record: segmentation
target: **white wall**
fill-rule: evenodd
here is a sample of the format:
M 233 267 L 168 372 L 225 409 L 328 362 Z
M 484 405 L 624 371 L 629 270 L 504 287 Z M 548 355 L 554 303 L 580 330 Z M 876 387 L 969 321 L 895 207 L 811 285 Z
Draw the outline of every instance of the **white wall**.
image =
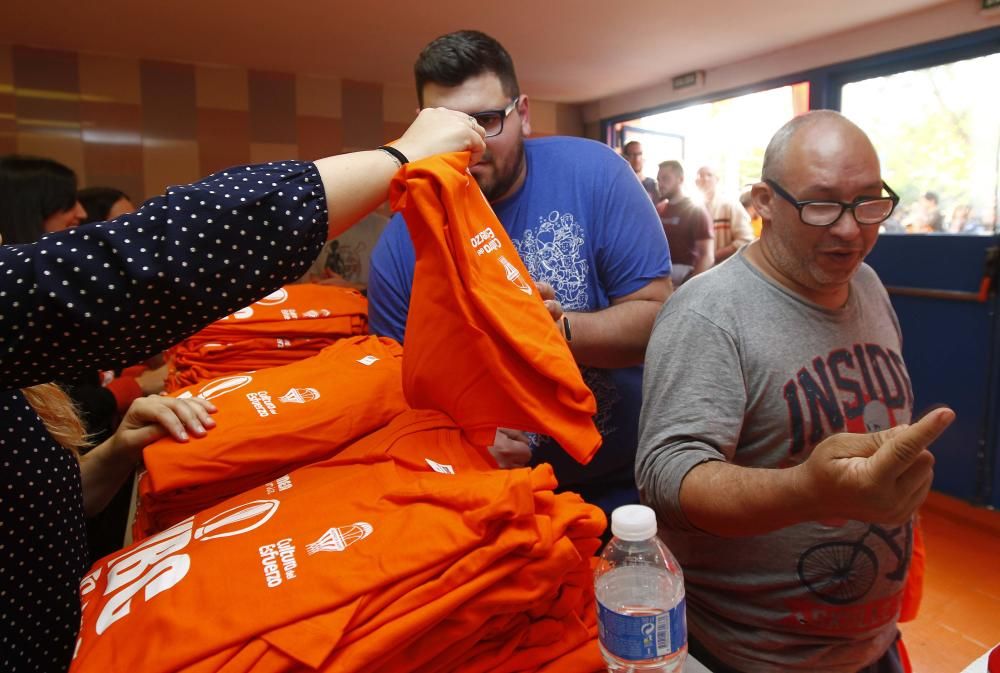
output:
M 669 80 L 659 85 L 647 87 L 588 103 L 583 106 L 584 123 L 592 126 L 603 119 L 648 109 L 687 99 L 746 86 L 793 73 L 972 32 L 1000 25 L 1000 11 L 980 12 L 981 0 L 950 0 L 934 7 L 825 38 L 716 68 L 707 69 L 704 84 L 696 89 L 685 89 L 680 92 L 673 91 Z M 835 5 L 826 4 L 818 11 L 834 11 Z

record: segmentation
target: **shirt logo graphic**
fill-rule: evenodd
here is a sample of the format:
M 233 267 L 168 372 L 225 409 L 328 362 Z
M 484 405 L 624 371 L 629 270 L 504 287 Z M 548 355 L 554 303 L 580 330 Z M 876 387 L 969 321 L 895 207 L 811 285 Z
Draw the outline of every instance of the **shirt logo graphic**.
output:
M 278 399 L 285 403 L 298 403 L 300 404 L 320 398 L 320 392 L 314 388 L 292 388 Z
M 380 359 L 372 355 L 368 355 L 356 361 L 366 366 L 370 366 Z
M 279 289 L 254 303 L 263 306 L 269 306 L 278 305 L 285 302 L 288 298 L 288 291 L 284 288 L 279 288 Z
M 255 529 L 267 522 L 279 507 L 279 500 L 256 500 L 226 510 L 208 519 L 194 531 L 194 539 L 205 541 L 218 538 L 239 535 Z
M 373 532 L 373 528 L 368 522 L 357 522 L 348 526 L 330 528 L 315 542 L 307 545 L 307 554 L 312 555 L 322 551 L 331 552 L 338 552 L 343 551 L 349 546 L 369 536 Z
M 532 290 L 530 286 L 521 276 L 520 271 L 503 256 L 499 256 L 498 261 L 504 266 L 507 279 L 521 291 L 528 295 L 532 295 Z
M 252 381 L 252 377 L 245 375 L 238 375 L 217 379 L 208 383 L 199 391 L 197 396 L 206 400 L 210 400 L 238 389 L 248 384 Z M 189 398 L 193 395 L 189 391 L 177 396 L 180 398 Z

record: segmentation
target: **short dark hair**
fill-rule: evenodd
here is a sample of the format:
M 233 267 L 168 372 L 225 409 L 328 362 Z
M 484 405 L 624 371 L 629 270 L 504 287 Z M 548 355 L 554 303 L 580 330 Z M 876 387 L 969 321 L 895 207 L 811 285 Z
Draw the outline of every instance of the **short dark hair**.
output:
M 29 243 L 37 241 L 44 233 L 44 221 L 53 214 L 73 208 L 76 202 L 77 177 L 71 168 L 51 159 L 22 155 L 5 155 L 0 158 L 0 230 L 4 244 Z
M 684 178 L 684 170 L 682 164 L 676 160 L 667 160 L 658 164 L 658 168 L 668 170 L 674 173 L 678 177 L 682 179 Z
M 927 191 L 924 195 L 924 199 L 934 202 L 935 204 L 939 203 L 939 199 L 937 194 L 932 191 Z
M 470 78 L 486 73 L 495 74 L 499 79 L 506 95 L 510 98 L 518 97 L 520 93 L 512 59 L 509 54 L 499 42 L 481 31 L 463 30 L 440 36 L 423 48 L 414 66 L 414 72 L 419 106 L 423 108 L 423 90 L 426 84 L 431 83 L 446 87 L 457 87 Z
M 127 194 L 121 190 L 111 187 L 99 187 L 82 188 L 78 193 L 77 197 L 87 214 L 82 223 L 86 223 L 107 220 L 112 207 L 118 201 L 123 198 L 130 200 Z

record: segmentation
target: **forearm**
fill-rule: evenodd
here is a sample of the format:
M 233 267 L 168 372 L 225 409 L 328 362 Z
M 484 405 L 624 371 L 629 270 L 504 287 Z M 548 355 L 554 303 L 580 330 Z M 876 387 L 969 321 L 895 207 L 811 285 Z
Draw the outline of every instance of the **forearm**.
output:
M 709 238 L 704 244 L 699 243 L 698 248 L 698 252 L 692 272 L 692 276 L 704 272 L 713 266 L 715 261 L 713 246 L 714 242 Z
M 115 443 L 115 437 L 112 437 L 80 457 L 80 463 L 85 516 L 93 517 L 104 509 L 134 469 L 138 456 L 128 456 Z
M 659 299 L 625 301 L 593 313 L 567 312 L 572 332 L 571 349 L 577 362 L 581 365 L 604 368 L 620 368 L 642 364 L 654 321 L 662 303 Z
M 721 461 L 710 461 L 698 465 L 690 470 L 683 480 L 680 490 L 680 506 L 690 524 L 705 532 L 723 537 L 741 537 L 763 534 L 816 518 L 813 499 L 801 486 L 800 467 L 781 469 L 746 468 Z
M 335 156 L 317 160 L 315 164 L 320 174 L 325 191 L 329 217 L 329 238 L 335 238 L 388 198 L 389 183 L 399 167 L 391 156 L 383 150 L 373 150 Z

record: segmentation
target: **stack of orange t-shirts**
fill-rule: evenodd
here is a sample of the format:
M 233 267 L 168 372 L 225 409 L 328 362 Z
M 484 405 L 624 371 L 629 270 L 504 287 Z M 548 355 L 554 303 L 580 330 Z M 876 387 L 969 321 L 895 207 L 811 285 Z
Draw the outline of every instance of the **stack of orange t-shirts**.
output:
M 167 436 L 145 447 L 143 454 L 146 471 L 139 480 L 140 501 L 133 533 L 135 540 L 148 536 L 229 497 L 273 480 L 297 467 L 320 460 L 387 424 L 407 408 L 401 386 L 402 349 L 395 341 L 370 335 L 340 340 L 322 350 L 320 354 L 294 364 L 228 376 L 180 390 L 176 397 L 198 396 L 211 400 L 218 410 L 213 416 L 218 426 L 205 436 L 182 443 Z
M 589 643 L 593 609 L 591 563 L 605 524 L 602 512 L 571 493 L 554 495 L 555 480 L 548 466 L 510 471 L 486 470 L 487 462 L 447 417 L 432 411 L 410 411 L 368 439 L 332 459 L 286 474 L 282 490 L 259 486 L 99 562 L 82 584 L 83 620 L 73 671 L 141 670 L 147 673 L 174 671 L 393 671 L 534 670 Z
M 168 373 L 165 389 L 169 392 L 227 374 L 283 365 L 312 356 L 338 339 L 367 333 L 367 300 L 356 290 L 328 285 L 307 283 L 287 285 L 259 301 L 207 326 L 197 333 L 167 351 Z
M 543 669 L 585 673 L 593 671 L 593 597 L 590 561 L 605 525 L 604 514 L 572 493 L 553 494 L 556 483 L 550 467 L 499 472 L 486 449 L 497 425 L 550 432 L 580 460 L 588 460 L 600 442 L 591 418 L 594 400 L 505 235 L 465 171 L 466 154 L 410 165 L 393 187 L 397 201 L 406 187 L 408 205 L 464 191 L 464 206 L 450 201 L 445 219 L 406 212 L 419 259 L 437 259 L 437 265 L 419 265 L 415 289 L 431 275 L 452 290 L 434 294 L 462 317 L 453 320 L 447 308 L 418 300 L 410 310 L 404 368 L 412 355 L 424 370 L 403 377 L 407 398 L 419 406 L 319 463 L 304 467 L 201 513 L 98 563 L 83 584 L 84 617 L 74 670 L 213 671 L 533 671 Z M 506 261 L 461 244 L 464 229 L 492 226 Z M 417 236 L 421 227 L 443 235 Z

